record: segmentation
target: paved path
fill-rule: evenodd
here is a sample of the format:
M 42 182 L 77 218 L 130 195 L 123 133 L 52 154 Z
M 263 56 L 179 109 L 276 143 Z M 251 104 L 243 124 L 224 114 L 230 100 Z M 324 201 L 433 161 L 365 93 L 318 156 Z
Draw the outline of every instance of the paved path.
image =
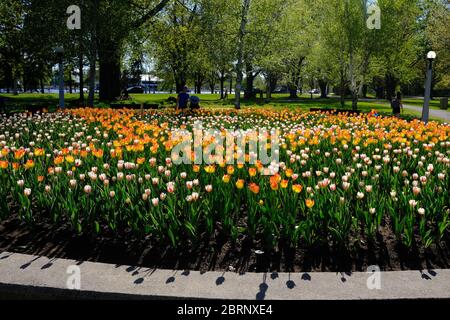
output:
M 178 271 L 153 269 L 56 259 L 4 252 L 0 256 L 0 296 L 59 298 L 79 298 L 108 299 L 120 298 L 143 299 L 181 298 L 188 299 L 227 299 L 250 300 L 353 300 L 370 299 L 377 300 L 426 298 L 427 299 L 450 298 L 450 270 L 407 271 L 397 272 L 382 272 L 375 276 L 371 273 L 262 273 L 251 273 L 239 274 L 235 273 Z M 76 277 L 79 270 L 81 290 L 69 290 L 67 286 L 77 284 Z M 379 283 L 381 289 L 375 289 Z
M 430 117 L 438 118 L 443 120 L 447 122 L 450 122 L 450 111 L 445 110 L 441 110 L 431 109 L 430 107 Z M 422 107 L 407 105 L 403 105 L 405 109 L 422 113 Z

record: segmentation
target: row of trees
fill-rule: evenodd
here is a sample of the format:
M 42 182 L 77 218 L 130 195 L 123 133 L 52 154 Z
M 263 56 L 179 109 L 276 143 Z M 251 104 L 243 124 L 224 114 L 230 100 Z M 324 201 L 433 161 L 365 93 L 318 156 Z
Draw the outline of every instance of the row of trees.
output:
M 400 85 L 421 88 L 423 84 L 426 52 L 431 49 L 437 52 L 437 70 L 434 83 L 446 88 L 450 87 L 449 70 L 450 45 L 448 28 L 450 15 L 447 2 L 440 0 L 170 0 L 78 0 L 82 15 L 81 30 L 67 30 L 66 25 L 66 9 L 74 1 L 30 0 L 3 0 L 0 4 L 0 57 L 1 81 L 8 87 L 15 88 L 19 79 L 28 86 L 42 86 L 49 77 L 56 59 L 52 49 L 59 44 L 65 46 L 65 63 L 80 76 L 80 88 L 86 78 L 90 87 L 90 102 L 92 104 L 96 71 L 99 75 L 101 99 L 112 100 L 121 94 L 121 77 L 125 72 L 137 79 L 145 66 L 179 92 L 187 83 L 199 93 L 206 84 L 214 91 L 218 86 L 223 98 L 227 89 L 244 90 L 246 98 L 254 97 L 254 79 L 263 79 L 268 99 L 279 84 L 286 84 L 293 99 L 303 87 L 319 85 L 323 98 L 327 95 L 327 88 L 334 87 L 343 99 L 349 92 L 355 109 L 359 98 L 372 89 L 379 98 L 390 98 Z M 368 9 L 375 4 L 381 10 L 380 28 L 368 28 L 367 20 L 377 27 L 376 12 Z M 82 73 L 86 66 L 90 68 L 87 76 Z M 239 97 L 235 104 L 239 108 Z
M 54 48 L 58 46 L 64 46 L 64 62 L 69 70 L 77 70 L 80 81 L 80 98 L 84 99 L 83 89 L 85 76 L 83 72 L 85 66 L 89 64 L 89 103 L 93 103 L 96 70 L 98 70 L 100 83 L 100 99 L 110 100 L 120 96 L 121 69 L 127 42 L 131 41 L 135 31 L 146 27 L 152 20 L 171 0 L 124 1 L 114 0 L 80 0 L 77 4 L 81 10 L 81 30 L 68 30 L 67 25 L 67 8 L 73 4 L 73 0 L 5 0 L 0 3 L 0 53 L 2 77 L 3 84 L 8 88 L 13 87 L 14 92 L 20 78 L 26 87 L 35 87 L 38 81 L 43 88 L 43 84 L 51 75 L 52 67 L 58 60 Z

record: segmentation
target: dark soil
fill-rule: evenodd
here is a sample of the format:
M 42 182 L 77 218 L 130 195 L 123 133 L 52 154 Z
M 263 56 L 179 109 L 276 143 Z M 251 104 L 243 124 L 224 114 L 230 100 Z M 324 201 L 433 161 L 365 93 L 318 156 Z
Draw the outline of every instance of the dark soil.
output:
M 267 251 L 262 254 L 256 254 L 254 249 L 261 249 L 258 241 L 240 237 L 235 244 L 218 232 L 213 237 L 206 237 L 196 245 L 186 243 L 183 248 L 174 249 L 169 245 L 150 237 L 139 239 L 128 234 L 114 234 L 106 232 L 100 236 L 91 234 L 78 235 L 68 224 L 55 228 L 52 223 L 42 222 L 31 227 L 14 216 L 0 224 L 0 252 L 4 251 L 45 256 L 52 258 L 65 258 L 80 261 L 88 261 L 153 268 L 205 271 L 270 272 L 311 272 L 318 271 L 343 272 L 366 271 L 368 266 L 377 265 L 384 271 L 445 269 L 450 267 L 450 242 L 448 238 L 438 245 L 433 245 L 430 249 L 415 248 L 408 250 L 399 243 L 388 228 L 382 228 L 375 242 L 370 244 L 360 241 L 349 250 L 336 248 L 331 245 L 293 249 L 280 243 L 278 250 Z

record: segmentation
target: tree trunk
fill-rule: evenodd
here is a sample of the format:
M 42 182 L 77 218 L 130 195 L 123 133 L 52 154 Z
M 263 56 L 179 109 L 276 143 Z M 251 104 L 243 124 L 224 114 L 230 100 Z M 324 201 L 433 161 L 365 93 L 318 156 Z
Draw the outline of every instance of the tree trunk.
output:
M 79 57 L 79 88 L 80 90 L 79 95 L 80 105 L 81 103 L 84 107 L 84 73 L 83 69 L 84 65 L 83 60 L 83 56 L 82 53 Z
M 395 97 L 396 92 L 395 92 L 398 82 L 394 75 L 393 75 L 389 73 L 385 75 L 386 89 L 386 99 L 390 101 L 391 101 L 393 97 Z
M 352 94 L 352 108 L 353 110 L 357 110 L 358 106 L 358 91 L 355 90 Z
M 226 77 L 225 72 L 223 69 L 220 73 L 219 77 L 220 87 L 220 99 L 223 100 L 224 98 L 224 90 Z
M 13 76 L 13 95 L 16 96 L 18 95 L 18 85 L 17 87 L 18 80 L 15 74 Z
M 278 76 L 273 73 L 269 72 L 267 74 L 267 81 L 266 85 L 267 89 L 267 94 L 266 92 L 267 99 L 271 99 L 272 97 L 272 92 L 275 91 L 277 84 L 278 80 Z
M 96 66 L 96 54 L 91 53 L 90 62 L 89 61 L 90 66 L 89 73 L 89 89 L 88 102 L 87 104 L 90 108 L 94 106 L 95 91 L 95 86 Z
M 223 100 L 225 95 L 224 96 L 225 84 L 225 76 L 223 75 L 221 75 L 220 80 L 220 94 L 221 100 Z
M 349 70 L 350 82 L 352 97 L 352 108 L 353 110 L 357 110 L 358 96 L 358 88 L 356 76 L 354 68 L 354 64 L 353 51 L 351 51 L 349 55 Z
M 364 84 L 362 88 L 362 96 L 363 98 L 367 98 L 368 86 L 367 84 Z
M 40 78 L 40 90 L 43 95 L 45 92 L 43 80 L 44 79 Z
M 118 44 L 111 41 L 111 42 L 107 44 L 103 43 L 103 47 L 99 51 L 100 85 L 100 100 L 112 101 L 121 96 L 121 89 L 120 82 L 121 78 L 120 63 L 120 55 L 117 48 Z
M 272 95 L 272 88 L 273 78 L 271 73 L 269 72 L 267 72 L 266 77 L 266 97 L 267 99 L 271 99 Z
M 186 78 L 183 72 L 174 72 L 175 83 L 176 87 L 176 93 L 181 93 L 186 85 Z M 194 89 L 195 91 L 195 88 Z
M 239 30 L 238 39 L 238 56 L 236 68 L 237 78 L 236 82 L 235 103 L 235 108 L 240 110 L 240 95 L 242 84 L 243 75 L 242 71 L 244 47 L 244 43 L 249 9 L 251 0 L 243 0 L 243 3 L 241 19 L 241 25 Z
M 344 108 L 345 106 L 345 105 L 346 85 L 344 73 L 344 71 L 341 67 L 340 74 L 340 99 L 341 107 Z
M 247 73 L 246 82 L 246 88 L 244 92 L 244 99 L 251 99 L 256 98 L 256 95 L 253 88 L 254 86 L 254 78 L 252 75 L 248 75 Z
M 244 94 L 244 98 L 247 99 L 252 99 L 256 97 L 256 96 L 253 89 L 255 76 L 253 73 L 252 69 L 253 69 L 251 64 L 246 64 L 246 89 Z
M 320 98 L 324 99 L 328 98 L 328 93 L 327 91 L 328 85 L 327 81 L 323 79 L 319 79 L 319 81 L 318 81 L 321 93 L 321 97 Z
M 8 95 L 10 92 L 11 87 L 13 80 L 13 70 L 9 65 L 5 65 L 5 80 L 6 88 Z
M 289 99 L 298 99 L 297 90 L 297 88 L 295 86 L 291 85 L 289 89 L 289 93 L 290 93 Z

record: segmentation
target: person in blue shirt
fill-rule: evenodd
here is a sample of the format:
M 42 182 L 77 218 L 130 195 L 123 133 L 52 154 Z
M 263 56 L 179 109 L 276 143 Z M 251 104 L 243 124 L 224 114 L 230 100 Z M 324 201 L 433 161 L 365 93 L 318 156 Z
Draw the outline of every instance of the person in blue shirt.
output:
M 188 89 L 186 85 L 183 89 L 183 91 L 178 94 L 177 103 L 177 109 L 185 110 L 188 106 L 189 99 L 190 97 L 188 93 Z
M 199 109 L 200 107 L 200 98 L 196 96 L 191 96 L 190 99 L 190 108 L 193 109 Z

